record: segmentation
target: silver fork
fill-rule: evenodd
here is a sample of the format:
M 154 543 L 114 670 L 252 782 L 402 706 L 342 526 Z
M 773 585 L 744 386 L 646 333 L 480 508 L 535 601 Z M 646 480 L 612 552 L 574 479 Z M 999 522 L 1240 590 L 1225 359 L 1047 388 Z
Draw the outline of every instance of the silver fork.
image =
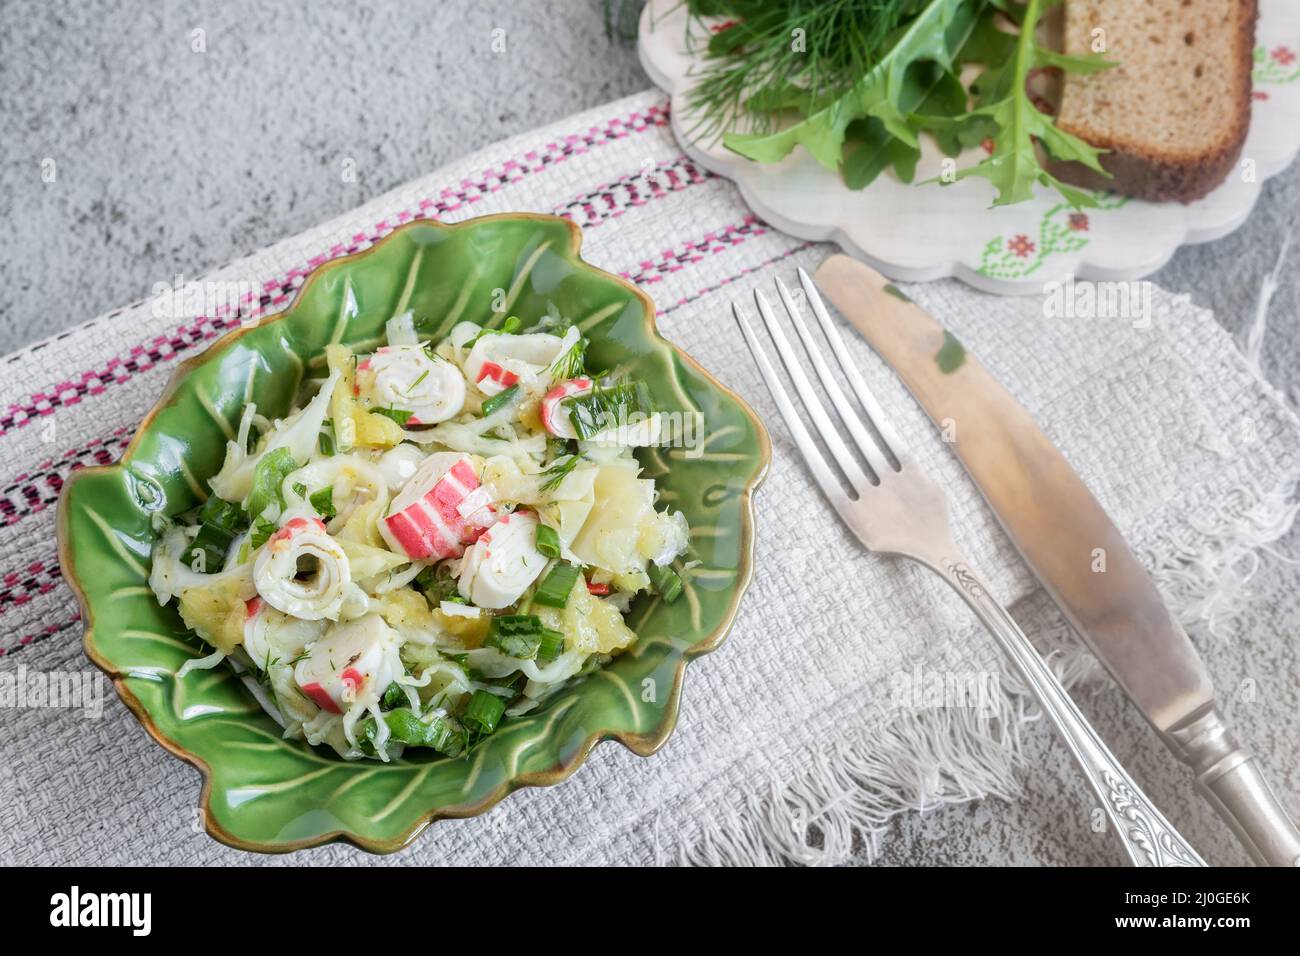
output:
M 1198 854 L 1165 819 L 1111 753 L 1007 611 L 994 598 L 955 545 L 950 528 L 946 495 L 909 458 L 898 436 L 852 362 L 810 276 L 801 268 L 798 279 L 842 373 L 876 433 L 874 437 L 852 406 L 802 318 L 783 281 L 776 279 L 777 291 L 819 380 L 854 446 L 869 468 L 864 471 L 830 418 L 762 292 L 754 291 L 755 304 L 813 425 L 853 494 L 846 493 L 841 480 L 821 453 L 739 305 L 731 303 L 737 322 L 781 413 L 815 479 L 842 519 L 869 550 L 909 558 L 933 570 L 961 596 L 1001 646 L 1065 741 L 1108 816 L 1132 864 L 1139 866 L 1205 866 Z

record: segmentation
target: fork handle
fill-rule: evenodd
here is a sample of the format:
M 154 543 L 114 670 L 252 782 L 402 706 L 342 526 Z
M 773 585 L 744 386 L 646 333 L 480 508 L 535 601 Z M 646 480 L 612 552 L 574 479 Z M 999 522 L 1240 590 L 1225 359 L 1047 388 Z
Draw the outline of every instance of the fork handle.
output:
M 987 587 L 964 560 L 949 558 L 933 566 L 973 610 L 1012 661 L 1066 744 L 1098 797 L 1133 866 L 1206 866 L 1203 860 L 1150 801 L 1103 742 L 1009 613 L 991 595 Z

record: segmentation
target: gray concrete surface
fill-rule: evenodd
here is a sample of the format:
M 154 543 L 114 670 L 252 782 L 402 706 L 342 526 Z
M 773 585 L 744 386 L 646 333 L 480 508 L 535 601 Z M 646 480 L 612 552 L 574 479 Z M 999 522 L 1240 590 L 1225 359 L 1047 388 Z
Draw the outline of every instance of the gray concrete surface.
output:
M 113 4 L 63 0 L 0 0 L 0 218 L 10 233 L 0 257 L 0 352 L 7 352 L 139 297 L 180 270 L 190 277 L 316 223 L 478 147 L 649 86 L 631 45 L 605 37 L 599 0 L 403 3 L 314 2 L 190 4 L 175 0 Z M 885 846 L 884 863 L 1105 863 L 1115 858 L 1103 842 L 1090 840 L 1078 804 L 1080 790 L 1061 748 L 1045 733 L 1030 737 L 1025 799 L 1012 805 L 990 802 L 905 818 Z M 1228 330 L 1241 334 L 1300 197 L 1300 168 L 1270 180 L 1250 222 L 1228 238 L 1181 250 L 1154 279 L 1211 307 Z M 1273 303 L 1263 363 L 1267 376 L 1294 400 L 1300 391 L 1300 282 L 1292 265 Z M 1114 689 L 1105 687 L 1084 704 L 1142 781 L 1169 759 Z M 1277 567 L 1263 577 L 1254 624 L 1293 634 L 1299 617 L 1300 571 Z M 1175 819 L 1213 827 L 1207 810 L 1182 792 L 1153 793 Z M 1213 671 L 1233 680 L 1253 666 L 1233 655 L 1230 642 L 1205 641 Z M 490 53 L 496 29 L 505 30 L 506 55 Z M 356 180 L 346 182 L 340 170 L 345 159 L 355 161 Z M 42 160 L 55 162 L 55 181 L 42 179 Z M 1270 693 L 1293 693 L 1293 685 L 1274 679 Z M 1291 534 L 1283 550 L 1300 553 L 1300 535 Z M 1295 678 L 1295 656 L 1283 660 L 1282 674 Z

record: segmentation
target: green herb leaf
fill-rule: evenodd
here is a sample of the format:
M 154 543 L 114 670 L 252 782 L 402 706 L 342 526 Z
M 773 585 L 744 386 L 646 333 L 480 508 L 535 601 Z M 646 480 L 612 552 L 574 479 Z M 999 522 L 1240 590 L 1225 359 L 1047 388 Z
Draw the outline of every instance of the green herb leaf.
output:
M 255 467 L 252 488 L 247 499 L 247 513 L 254 517 L 260 516 L 267 507 L 273 503 L 283 506 L 282 489 L 284 479 L 299 467 L 291 452 L 285 448 L 278 448 L 262 456 Z
M 401 685 L 395 682 L 389 684 L 381 698 L 381 707 L 386 710 L 391 710 L 408 701 L 407 695 Z
M 869 116 L 877 118 L 891 135 L 914 149 L 917 145 L 915 128 L 908 122 L 903 94 L 915 95 L 916 87 L 907 83 L 907 72 L 913 63 L 929 61 L 948 73 L 956 73 L 957 54 L 979 19 L 980 5 L 964 0 L 932 0 L 913 17 L 891 47 L 841 95 L 796 124 L 776 132 L 752 134 L 727 133 L 723 138 L 724 145 L 748 158 L 765 163 L 778 162 L 801 144 L 827 169 L 838 170 L 848 126 L 856 120 Z
M 935 356 L 935 360 L 941 371 L 945 374 L 950 374 L 955 371 L 964 363 L 966 356 L 964 347 L 951 332 L 945 330 L 942 346 Z
M 389 408 L 374 408 L 370 409 L 371 412 L 391 419 L 399 425 L 404 427 L 412 415 L 412 411 L 391 407 Z
M 753 132 L 725 132 L 725 146 L 757 162 L 774 163 L 802 145 L 826 168 L 839 169 L 849 188 L 864 188 L 889 168 L 904 182 L 912 181 L 919 156 L 918 133 L 930 132 L 948 156 L 990 139 L 993 153 L 955 175 L 985 177 L 997 188 L 996 206 L 1031 199 L 1035 182 L 1055 189 L 1072 205 L 1096 205 L 1091 194 L 1063 183 L 1043 168 L 1036 142 L 1055 160 L 1079 162 L 1101 173 L 1099 150 L 1063 130 L 1035 106 L 1025 83 L 1031 69 L 1047 67 L 1088 74 L 1113 65 L 1100 57 L 1063 54 L 1039 46 L 1034 35 L 1042 10 L 1057 0 L 907 0 L 813 4 L 795 0 L 764 5 L 741 0 L 687 0 L 693 14 L 717 13 L 741 20 L 712 38 L 703 76 L 692 93 L 692 104 L 703 113 L 702 125 L 720 128 L 734 126 L 743 89 L 763 91 L 743 101 Z M 974 61 L 986 66 L 973 88 L 973 104 L 959 77 L 962 65 Z M 795 26 L 806 34 L 807 49 L 795 57 L 786 53 Z M 782 112 L 793 108 L 803 113 L 802 121 L 775 129 Z M 1018 36 L 998 27 L 1002 14 L 1021 25 Z M 814 35 L 834 38 L 820 44 Z
M 1057 127 L 1052 117 L 1039 111 L 1026 88 L 1028 76 L 1041 55 L 1034 36 L 1043 5 L 1042 0 L 1028 0 L 1012 55 L 1000 63 L 989 66 L 974 83 L 977 105 L 962 122 L 989 120 L 995 125 L 992 152 L 978 164 L 957 170 L 956 180 L 975 176 L 987 179 L 997 190 L 994 207 L 1032 199 L 1034 183 L 1054 188 L 1075 207 L 1098 205 L 1092 194 L 1061 182 L 1041 166 L 1035 141 L 1055 160 L 1078 162 L 1099 173 L 1109 176 L 1099 161 L 1102 150 Z M 1086 60 L 1089 73 L 1106 66 L 1103 60 L 1061 56 L 1058 65 L 1070 66 L 1077 60 Z
M 249 543 L 253 549 L 261 547 L 278 528 L 275 522 L 258 517 L 252 523 Z
M 328 486 L 321 489 L 310 496 L 309 501 L 316 512 L 324 519 L 333 518 L 338 513 L 333 498 L 333 486 Z
M 427 599 L 435 606 L 444 601 L 464 604 L 468 602 L 458 593 L 456 578 L 452 577 L 446 565 L 440 564 L 424 568 L 413 581 L 414 587 L 425 594 Z

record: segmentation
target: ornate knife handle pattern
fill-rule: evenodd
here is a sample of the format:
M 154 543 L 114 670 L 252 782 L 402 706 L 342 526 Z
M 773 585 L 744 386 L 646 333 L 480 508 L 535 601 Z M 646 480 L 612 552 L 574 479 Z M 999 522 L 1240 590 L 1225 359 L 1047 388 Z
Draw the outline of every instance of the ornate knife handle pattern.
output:
M 1129 776 L 1070 697 L 1009 613 L 991 596 L 981 580 L 964 560 L 948 558 L 935 567 L 983 622 L 1016 667 L 1069 748 L 1102 805 L 1134 866 L 1206 866 L 1203 860 L 1163 816 Z

